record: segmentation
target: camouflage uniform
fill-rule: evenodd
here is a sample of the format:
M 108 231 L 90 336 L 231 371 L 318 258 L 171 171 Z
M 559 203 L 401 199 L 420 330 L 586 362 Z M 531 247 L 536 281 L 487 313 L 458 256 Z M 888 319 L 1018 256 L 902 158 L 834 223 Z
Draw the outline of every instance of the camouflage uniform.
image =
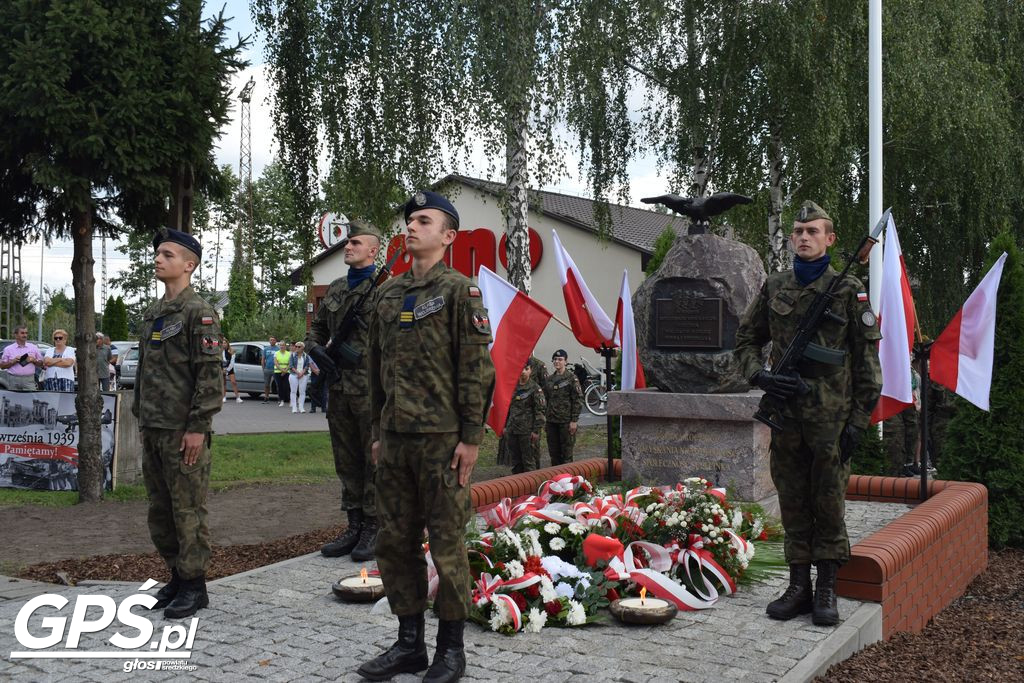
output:
M 329 388 L 327 414 L 335 466 L 342 488 L 341 510 L 362 509 L 367 516 L 376 517 L 376 509 L 373 482 L 375 469 L 370 456 L 371 439 L 369 394 L 367 378 L 365 351 L 374 303 L 374 294 L 365 300 L 359 315 L 366 327 L 357 324 L 346 340 L 356 351 L 364 352 L 363 366 L 349 369 L 339 368 L 339 376 Z M 361 281 L 354 289 L 349 289 L 347 277 L 340 277 L 331 284 L 315 316 L 306 340 L 307 351 L 312 351 L 315 346 L 327 344 L 338 329 L 346 313 L 373 284 L 373 277 Z
M 570 433 L 569 423 L 578 422 L 583 403 L 582 389 L 575 374 L 567 369 L 561 375 L 554 373 L 550 375 L 544 385 L 544 391 L 547 401 L 546 431 L 548 448 L 552 466 L 572 462 L 575 435 Z
M 532 354 L 528 360 L 528 364 L 531 369 L 531 379 L 535 382 L 543 389 L 549 373 L 546 364 L 541 360 Z M 538 433 L 538 437 L 537 441 L 531 443 L 534 461 L 539 464 L 541 461 L 541 455 L 540 451 L 543 438 L 543 427 Z
M 149 499 L 148 524 L 153 542 L 169 568 L 176 569 L 182 579 L 190 580 L 204 575 L 211 559 L 206 505 L 211 458 L 209 448 L 213 417 L 222 407 L 223 374 L 221 369 L 220 328 L 214 309 L 189 287 L 171 301 L 161 299 L 144 312 L 135 387 L 133 413 L 139 421 L 143 443 L 143 473 Z M 184 432 L 207 433 L 206 443 L 197 461 L 191 465 L 184 465 L 180 445 Z
M 493 385 L 494 371 L 487 345 L 492 341 L 489 322 L 477 289 L 469 279 L 440 262 L 422 278 L 415 278 L 411 270 L 381 285 L 377 299 L 377 315 L 371 326 L 368 351 L 373 440 L 381 440 L 376 478 L 378 513 L 381 525 L 376 547 L 377 561 L 393 613 L 401 617 L 423 613 L 427 600 L 426 561 L 421 547 L 424 526 L 428 530 L 431 555 L 440 579 L 435 608 L 441 620 L 463 620 L 468 616 L 470 580 L 464 533 L 470 514 L 470 487 L 458 486 L 458 471 L 449 467 L 457 443 L 479 445 Z
M 920 427 L 917 407 L 912 405 L 905 408 L 899 413 L 884 421 L 882 433 L 884 446 L 890 461 L 891 473 L 896 476 L 903 476 L 905 472 L 905 465 L 916 461 L 918 448 Z M 919 390 L 919 374 L 913 369 L 912 374 L 912 388 L 916 400 Z
M 771 433 L 771 473 L 778 492 L 785 535 L 785 556 L 790 565 L 822 560 L 848 561 L 849 543 L 844 520 L 846 488 L 851 465 L 840 461 L 838 439 L 846 424 L 866 429 L 880 390 L 881 380 L 876 341 L 880 339 L 877 321 L 866 300 L 857 300 L 865 289 L 858 279 L 848 276 L 838 287 L 832 310 L 845 322 L 825 321 L 820 329 L 814 343 L 846 352 L 843 364 L 839 366 L 804 360 L 799 372 L 810 387 L 810 393 L 792 396 L 780 407 L 782 431 Z M 772 341 L 771 364 L 777 364 L 797 330 L 798 322 L 817 294 L 825 290 L 838 273 L 830 265 L 822 275 L 806 286 L 800 285 L 792 271 L 771 274 L 743 317 L 737 333 L 735 354 L 741 373 L 751 379 L 762 367 L 762 346 Z
M 534 443 L 539 443 L 546 412 L 546 401 L 543 392 L 538 384 L 531 379 L 525 384 L 518 384 L 510 405 L 504 432 L 506 437 L 514 474 L 539 469 L 539 459 L 534 448 Z M 532 433 L 538 435 L 537 442 L 531 440 Z

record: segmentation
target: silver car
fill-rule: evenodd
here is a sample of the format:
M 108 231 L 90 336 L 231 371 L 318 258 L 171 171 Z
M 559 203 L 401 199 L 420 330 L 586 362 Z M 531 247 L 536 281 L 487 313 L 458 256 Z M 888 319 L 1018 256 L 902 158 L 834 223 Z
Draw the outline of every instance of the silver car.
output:
M 118 372 L 118 384 L 119 388 L 133 388 L 135 381 L 139 357 L 139 348 L 137 344 L 128 349 L 120 358 L 117 368 Z
M 247 392 L 252 398 L 258 398 L 262 395 L 264 387 L 263 370 L 263 349 L 270 345 L 265 341 L 232 342 L 231 346 L 235 354 L 235 377 L 240 392 Z

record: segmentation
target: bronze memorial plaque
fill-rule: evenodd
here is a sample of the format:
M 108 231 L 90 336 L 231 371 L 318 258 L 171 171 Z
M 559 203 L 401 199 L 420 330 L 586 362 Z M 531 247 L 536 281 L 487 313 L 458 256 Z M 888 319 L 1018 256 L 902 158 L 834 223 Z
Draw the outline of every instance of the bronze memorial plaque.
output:
M 723 324 L 723 298 L 692 298 L 677 296 L 670 299 L 657 299 L 655 310 L 655 347 L 722 349 Z

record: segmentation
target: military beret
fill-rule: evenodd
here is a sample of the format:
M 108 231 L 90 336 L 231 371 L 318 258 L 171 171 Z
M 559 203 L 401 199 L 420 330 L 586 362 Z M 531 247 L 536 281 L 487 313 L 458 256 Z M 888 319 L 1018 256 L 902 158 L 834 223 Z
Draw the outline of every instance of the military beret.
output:
M 567 359 L 568 357 L 567 352 L 563 349 L 559 349 L 554 352 L 552 356 L 552 360 L 559 358 Z
M 407 202 L 404 209 L 404 217 L 406 222 L 408 222 L 412 213 L 422 209 L 437 209 L 451 216 L 454 220 L 456 229 L 458 229 L 460 220 L 458 212 L 449 200 L 438 193 L 428 190 L 418 190 Z
M 378 240 L 383 241 L 383 236 L 377 228 L 368 224 L 351 224 L 349 228 L 347 237 L 350 238 L 360 236 L 368 235 L 376 237 Z
M 164 228 L 157 232 L 153 239 L 152 245 L 155 251 L 163 242 L 173 242 L 185 247 L 201 258 L 202 254 L 202 248 L 200 242 L 190 234 L 180 231 L 168 228 Z
M 819 205 L 812 201 L 808 200 L 803 202 L 795 220 L 798 222 L 804 223 L 819 219 L 832 220 L 828 214 Z

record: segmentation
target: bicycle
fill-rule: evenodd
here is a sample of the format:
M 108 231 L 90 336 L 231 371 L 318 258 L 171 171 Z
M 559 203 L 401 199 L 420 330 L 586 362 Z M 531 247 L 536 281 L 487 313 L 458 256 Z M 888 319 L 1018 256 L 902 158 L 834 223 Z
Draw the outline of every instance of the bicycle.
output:
M 588 362 L 585 358 L 581 356 L 582 366 L 577 366 L 577 376 L 582 375 L 581 383 L 584 387 L 584 402 L 587 410 L 596 416 L 605 416 L 607 412 L 607 402 L 608 392 L 602 380 L 601 373 Z M 612 390 L 617 389 L 616 385 L 612 384 Z

